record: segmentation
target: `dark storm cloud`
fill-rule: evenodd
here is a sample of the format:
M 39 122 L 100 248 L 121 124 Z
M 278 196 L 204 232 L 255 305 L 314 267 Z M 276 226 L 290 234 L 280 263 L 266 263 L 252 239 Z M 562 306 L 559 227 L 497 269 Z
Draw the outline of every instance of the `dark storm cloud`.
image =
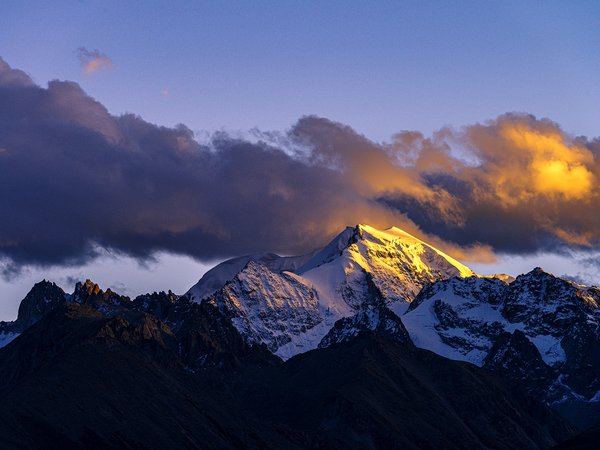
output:
M 160 250 L 182 253 L 205 259 L 261 250 L 299 252 L 312 250 L 342 227 L 368 217 L 381 225 L 403 217 L 367 198 L 358 197 L 339 171 L 308 162 L 307 158 L 266 144 L 234 139 L 224 134 L 216 136 L 209 146 L 198 145 L 189 129 L 158 127 L 132 115 L 112 117 L 102 105 L 86 95 L 76 83 L 53 81 L 45 88 L 35 86 L 28 77 L 3 63 L 0 67 L 0 230 L 0 252 L 13 264 L 79 263 L 94 257 L 98 245 L 142 258 Z
M 381 227 L 396 225 L 425 238 L 461 259 L 490 259 L 492 250 L 519 253 L 535 252 L 544 246 L 597 247 L 600 227 L 599 203 L 597 190 L 599 142 L 566 136 L 556 124 L 521 115 L 505 115 L 487 124 L 470 126 L 458 131 L 444 129 L 427 138 L 417 132 L 400 132 L 391 143 L 376 144 L 348 127 L 322 118 L 304 117 L 285 135 L 265 134 L 259 143 L 218 133 L 207 145 L 200 145 L 187 127 L 166 128 L 153 125 L 134 115 L 113 116 L 75 83 L 54 81 L 44 88 L 34 85 L 27 75 L 0 62 L 0 253 L 8 268 L 28 264 L 80 263 L 94 257 L 99 246 L 145 259 L 157 251 L 180 252 L 203 260 L 258 251 L 301 253 L 318 247 L 347 224 L 368 223 Z

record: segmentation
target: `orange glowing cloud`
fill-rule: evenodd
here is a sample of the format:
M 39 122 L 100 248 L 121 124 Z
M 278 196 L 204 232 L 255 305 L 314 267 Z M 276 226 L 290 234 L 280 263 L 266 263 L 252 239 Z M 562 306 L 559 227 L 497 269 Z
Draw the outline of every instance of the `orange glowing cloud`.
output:
M 581 199 L 590 194 L 595 181 L 594 176 L 588 166 L 593 164 L 593 156 L 589 150 L 583 147 L 568 144 L 560 133 L 555 130 L 550 130 L 544 133 L 521 124 L 504 126 L 501 131 L 502 136 L 513 146 L 522 153 L 521 159 L 529 160 L 524 168 L 528 171 L 522 175 L 529 175 L 524 191 L 520 195 L 521 197 L 533 194 L 543 194 L 551 196 L 561 196 L 566 199 Z

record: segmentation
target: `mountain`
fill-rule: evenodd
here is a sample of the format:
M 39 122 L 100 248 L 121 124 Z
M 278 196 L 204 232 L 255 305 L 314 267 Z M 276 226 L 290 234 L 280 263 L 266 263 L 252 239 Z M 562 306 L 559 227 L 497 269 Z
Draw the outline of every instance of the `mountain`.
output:
M 90 305 L 108 312 L 129 302 L 129 298 L 118 295 L 109 289 L 104 291 L 96 284 L 89 280 L 77 283 L 73 294 L 67 294 L 53 282 L 44 280 L 35 284 L 19 305 L 17 320 L 10 322 L 0 322 L 0 348 L 8 344 L 24 331 L 36 323 L 48 313 L 68 302 Z
M 186 295 L 192 300 L 200 301 L 210 296 L 223 287 L 226 283 L 230 281 L 251 261 L 258 263 L 277 273 L 284 271 L 295 271 L 313 256 L 314 252 L 306 255 L 289 257 L 282 257 L 273 253 L 260 253 L 238 257 L 224 261 L 206 272 L 198 282 L 187 291 Z
M 112 335 L 138 333 L 151 340 L 159 335 L 162 343 L 149 354 L 153 364 L 164 363 L 196 381 L 210 372 L 219 374 L 209 381 L 212 390 L 226 374 L 232 378 L 226 392 L 246 392 L 250 399 L 257 395 L 241 378 L 260 384 L 260 377 L 279 377 L 279 367 L 295 367 L 293 361 L 305 361 L 308 368 L 313 354 L 352 359 L 344 349 L 355 348 L 355 342 L 381 341 L 396 348 L 411 349 L 411 358 L 433 352 L 440 367 L 453 359 L 461 367 L 472 367 L 478 379 L 491 371 L 494 386 L 502 379 L 520 400 L 530 397 L 550 406 L 581 429 L 600 423 L 600 289 L 561 279 L 538 268 L 517 277 L 482 277 L 433 247 L 396 228 L 381 231 L 363 224 L 346 229 L 326 246 L 308 255 L 285 257 L 265 253 L 237 258 L 218 265 L 182 296 L 164 292 L 142 295 L 132 300 L 88 281 L 77 284 L 71 295 L 46 280 L 35 285 L 22 302 L 17 320 L 0 324 L 0 360 L 10 361 L 4 373 L 8 380 L 36 370 L 39 366 L 12 351 L 30 341 L 33 350 L 24 350 L 41 359 L 47 352 L 58 358 L 65 343 L 51 331 L 72 314 L 97 315 L 76 323 L 110 321 Z M 255 425 L 280 445 L 293 435 L 306 442 L 352 447 L 357 441 L 331 441 L 331 436 L 300 432 L 292 420 L 278 425 L 285 428 L 284 437 L 262 422 Z M 225 409 L 253 409 L 242 398 Z M 379 372 L 374 380 L 370 373 L 357 375 L 377 383 L 389 381 Z M 310 422 L 321 431 L 331 418 L 322 417 L 322 423 Z M 235 439 L 248 443 L 236 433 L 247 433 L 235 427 Z M 329 372 L 313 382 L 327 383 Z M 43 325 L 48 317 L 59 317 L 50 325 Z M 272 420 L 268 412 L 251 410 L 258 417 L 265 413 Z M 359 421 L 351 413 L 342 420 Z M 378 360 L 388 370 L 398 369 Z M 393 396 L 397 387 L 387 386 Z M 273 384 L 272 391 L 284 396 Z M 383 395 L 373 400 L 380 405 Z M 429 396 L 421 389 L 418 395 Z
M 338 320 L 320 342 L 318 348 L 325 348 L 351 341 L 359 336 L 367 335 L 371 335 L 383 337 L 391 341 L 410 346 L 414 345 L 400 318 L 385 306 L 373 306 L 369 305 L 360 310 L 358 313 L 352 316 Z
M 291 356 L 290 352 L 283 350 L 291 347 L 300 348 L 315 331 L 322 333 L 323 324 L 334 321 L 330 318 L 326 321 L 327 313 L 320 308 L 317 292 L 302 278 L 290 272 L 275 273 L 259 263 L 251 261 L 217 293 L 204 302 L 213 305 L 230 318 L 232 323 L 249 344 L 253 345 L 263 343 L 274 353 L 280 356 Z
M 319 429 L 323 435 L 339 443 L 334 448 L 400 449 L 453 448 L 481 449 L 486 448 L 546 448 L 571 433 L 571 429 L 540 403 L 531 400 L 519 390 L 510 390 L 495 376 L 472 365 L 448 360 L 426 351 L 373 334 L 358 336 L 333 346 L 304 353 L 289 360 L 281 366 L 264 370 L 274 375 L 260 378 L 262 382 L 251 386 L 250 404 L 262 403 L 268 413 L 268 418 L 307 429 Z M 542 428 L 532 420 L 532 416 L 542 420 Z M 326 445 L 312 448 L 331 448 Z
M 16 320 L 12 322 L 0 322 L 0 348 L 7 345 L 21 333 L 42 318 L 45 314 L 53 309 L 58 305 L 66 301 L 66 296 L 63 290 L 54 283 L 44 280 L 35 285 L 21 302 L 18 311 L 18 315 Z
M 473 271 L 439 250 L 407 233 L 395 227 L 384 230 L 378 230 L 367 225 L 358 225 L 353 228 L 347 228 L 327 246 L 299 269 L 297 273 L 315 284 L 323 296 L 329 296 L 332 300 L 340 297 L 351 307 L 361 302 L 360 287 L 366 286 L 365 278 L 367 273 L 371 275 L 374 285 L 378 288 L 388 305 L 403 308 L 414 298 L 425 284 L 454 276 L 475 276 Z
M 219 289 L 198 303 L 212 304 L 229 319 L 248 345 L 265 344 L 270 351 L 285 359 L 318 347 L 326 347 L 360 334 L 385 333 L 388 327 L 395 329 L 399 340 L 408 338 L 418 347 L 430 350 L 446 358 L 465 361 L 496 372 L 516 384 L 526 387 L 529 393 L 550 404 L 575 423 L 583 427 L 600 421 L 600 361 L 598 337 L 600 290 L 558 278 L 538 268 L 515 279 L 507 276 L 482 277 L 442 252 L 398 229 L 377 230 L 365 224 L 345 230 L 312 257 L 295 260 L 293 271 L 284 269 L 279 258 L 269 259 L 268 265 L 249 259 L 245 266 Z M 400 316 L 399 322 L 390 318 L 391 311 Z
M 315 348 L 338 319 L 352 316 L 364 307 L 382 302 L 396 312 L 404 311 L 423 286 L 434 281 L 456 276 L 475 276 L 471 270 L 449 256 L 405 232 L 394 227 L 381 231 L 367 225 L 358 225 L 346 229 L 322 249 L 310 255 L 283 258 L 273 255 L 248 256 L 227 261 L 214 268 L 184 295 L 197 303 L 209 302 L 232 318 L 233 324 L 249 344 L 264 343 L 274 354 L 286 358 Z
M 213 366 L 191 371 L 174 330 L 154 314 L 120 306 L 108 310 L 97 305 L 68 301 L 57 305 L 0 352 L 0 446 L 7 449 L 34 448 L 59 449 L 109 448 L 306 449 L 446 448 L 451 449 L 546 449 L 570 436 L 574 431 L 547 407 L 508 387 L 496 376 L 469 364 L 447 360 L 410 344 L 374 334 L 362 334 L 327 348 L 311 351 L 282 363 L 259 365 L 243 362 L 236 367 Z M 158 294 L 124 304 L 146 305 L 149 310 L 163 302 Z M 175 317 L 176 311 L 166 312 L 166 316 Z
M 250 416 L 241 422 L 241 417 L 231 418 L 231 411 L 205 392 L 207 386 L 187 372 L 178 355 L 176 339 L 169 327 L 149 314 L 129 311 L 110 318 L 91 306 L 70 302 L 57 308 L 0 351 L 0 447 L 8 449 L 40 448 L 51 449 L 121 448 L 260 448 L 262 438 L 253 437 L 254 422 Z
M 454 278 L 436 282 L 424 288 L 401 318 L 416 346 L 436 352 L 448 358 L 467 361 L 501 374 L 553 406 L 582 427 L 600 421 L 600 289 L 581 285 L 558 277 L 537 268 L 526 274 L 518 276 L 514 282 L 507 284 L 497 279 L 475 278 Z
M 166 324 L 171 331 L 175 340 L 179 357 L 186 363 L 187 370 L 199 370 L 213 366 L 235 367 L 241 364 L 272 364 L 280 362 L 279 358 L 270 353 L 264 344 L 249 345 L 232 324 L 230 318 L 222 314 L 215 306 L 208 303 L 198 304 L 192 302 L 186 297 L 179 297 L 170 292 L 164 292 L 141 295 L 132 300 L 128 297 L 120 295 L 108 289 L 104 291 L 94 282 L 88 280 L 76 284 L 73 294 L 67 294 L 54 283 L 43 281 L 35 285 L 22 301 L 16 322 L 0 322 L 0 337 L 6 336 L 10 338 L 0 342 L 0 348 L 5 346 L 48 314 L 58 309 L 74 305 L 88 306 L 106 317 L 144 313 L 148 314 Z

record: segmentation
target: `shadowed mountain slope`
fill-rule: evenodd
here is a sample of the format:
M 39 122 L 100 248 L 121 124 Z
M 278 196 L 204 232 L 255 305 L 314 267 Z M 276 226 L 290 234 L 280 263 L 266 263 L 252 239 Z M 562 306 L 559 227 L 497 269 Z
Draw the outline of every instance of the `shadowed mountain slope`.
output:
M 328 348 L 311 351 L 278 365 L 238 365 L 235 370 L 216 366 L 190 372 L 180 354 L 177 338 L 169 326 L 150 313 L 128 310 L 108 315 L 89 305 L 66 303 L 54 309 L 0 351 L 0 445 L 4 448 L 330 448 L 344 449 L 385 448 L 547 448 L 570 435 L 571 430 L 549 409 L 525 396 L 506 389 L 496 377 L 470 364 L 447 360 L 427 351 L 367 333 Z

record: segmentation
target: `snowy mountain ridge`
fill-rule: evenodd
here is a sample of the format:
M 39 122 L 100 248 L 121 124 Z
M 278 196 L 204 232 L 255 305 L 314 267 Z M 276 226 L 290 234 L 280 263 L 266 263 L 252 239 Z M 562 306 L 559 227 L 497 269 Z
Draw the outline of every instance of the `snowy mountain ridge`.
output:
M 553 366 L 565 361 L 565 355 L 558 341 L 570 331 L 575 321 L 600 327 L 600 289 L 585 286 L 553 276 L 537 267 L 527 274 L 521 275 L 510 285 L 494 278 L 454 278 L 431 284 L 423 289 L 401 318 L 415 339 L 416 345 L 436 352 L 452 359 L 463 360 L 481 365 L 494 340 L 503 332 L 511 333 L 518 330 L 529 336 L 546 364 Z
M 401 318 L 415 345 L 451 359 L 466 361 L 501 373 L 510 379 L 517 380 L 529 390 L 558 408 L 579 409 L 588 404 L 600 402 L 600 289 L 562 279 L 538 268 L 519 276 L 510 285 L 496 279 L 480 278 L 455 278 L 439 281 L 424 288 Z
M 385 305 L 397 312 L 404 311 L 423 286 L 434 281 L 456 276 L 476 276 L 472 270 L 434 247 L 395 227 L 382 231 L 366 225 L 359 225 L 345 229 L 324 248 L 308 255 L 296 257 L 279 257 L 270 253 L 232 259 L 215 267 L 184 295 L 196 302 L 209 302 L 230 316 L 233 324 L 250 344 L 263 343 L 275 354 L 286 359 L 296 354 L 316 348 L 338 319 L 352 316 L 370 305 Z

